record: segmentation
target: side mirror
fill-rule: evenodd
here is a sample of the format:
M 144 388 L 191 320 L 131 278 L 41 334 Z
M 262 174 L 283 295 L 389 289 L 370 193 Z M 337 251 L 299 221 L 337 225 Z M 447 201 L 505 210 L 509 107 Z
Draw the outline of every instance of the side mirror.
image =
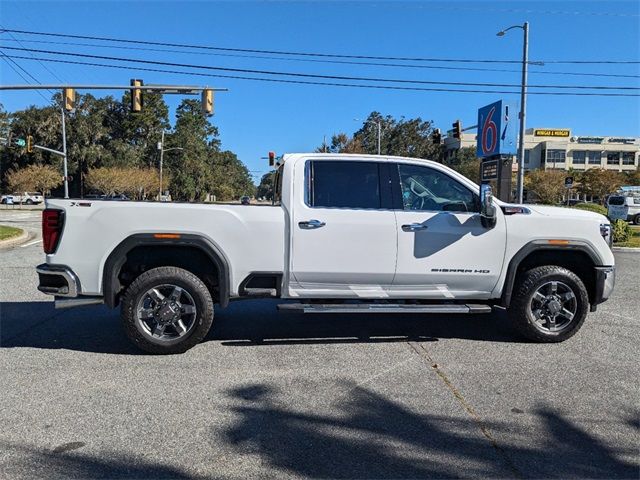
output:
M 492 189 L 489 184 L 482 184 L 480 187 L 481 220 L 482 225 L 486 228 L 493 228 L 496 224 L 496 210 L 493 204 L 493 198 Z

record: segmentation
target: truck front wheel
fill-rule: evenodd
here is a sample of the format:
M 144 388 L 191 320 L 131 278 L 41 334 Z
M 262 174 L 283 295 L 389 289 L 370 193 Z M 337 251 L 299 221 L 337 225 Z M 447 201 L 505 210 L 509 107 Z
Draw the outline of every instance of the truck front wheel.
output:
M 581 327 L 587 315 L 589 304 L 588 293 L 581 279 L 571 271 L 558 266 L 549 265 L 534 268 L 519 275 L 514 291 L 511 305 L 508 310 L 508 316 L 522 335 L 531 340 L 544 343 L 561 342 L 573 336 Z
M 204 283 L 194 274 L 184 269 L 173 267 L 159 267 L 144 272 L 131 283 L 125 292 L 122 304 L 121 316 L 127 336 L 141 349 L 147 352 L 157 354 L 169 354 L 182 353 L 196 345 L 207 335 L 213 320 L 213 302 L 209 291 Z

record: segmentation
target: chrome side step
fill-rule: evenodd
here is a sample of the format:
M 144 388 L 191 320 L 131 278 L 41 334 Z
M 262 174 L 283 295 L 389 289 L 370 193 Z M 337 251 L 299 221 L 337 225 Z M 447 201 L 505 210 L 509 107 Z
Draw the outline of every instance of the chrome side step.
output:
M 285 311 L 293 311 L 305 313 L 418 313 L 449 314 L 473 314 L 490 313 L 492 309 L 491 305 L 479 304 L 388 304 L 372 303 L 350 304 L 346 303 L 342 304 L 320 304 L 298 303 L 291 303 L 287 304 L 279 304 L 277 309 Z
M 104 302 L 103 297 L 80 297 L 72 298 L 60 297 L 56 297 L 54 301 L 54 309 L 61 309 L 77 307 L 82 306 L 103 304 Z

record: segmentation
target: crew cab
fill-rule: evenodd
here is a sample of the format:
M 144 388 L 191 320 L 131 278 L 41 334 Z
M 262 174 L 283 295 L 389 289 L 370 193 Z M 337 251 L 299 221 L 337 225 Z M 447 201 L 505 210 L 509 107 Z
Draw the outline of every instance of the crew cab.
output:
M 273 205 L 242 205 L 145 202 L 112 202 L 48 199 L 43 215 L 43 243 L 47 262 L 37 267 L 40 291 L 56 296 L 57 307 L 105 302 L 110 307 L 119 307 L 127 336 L 143 350 L 154 353 L 176 353 L 185 351 L 204 339 L 213 321 L 214 308 L 226 308 L 231 301 L 261 297 L 287 299 L 278 308 L 313 313 L 430 313 L 463 314 L 486 313 L 495 308 L 505 308 L 511 321 L 526 338 L 541 342 L 560 342 L 577 333 L 589 312 L 611 295 L 615 274 L 610 222 L 600 214 L 567 208 L 506 204 L 492 197 L 490 185 L 479 186 L 443 164 L 414 158 L 324 153 L 284 155 L 276 166 Z

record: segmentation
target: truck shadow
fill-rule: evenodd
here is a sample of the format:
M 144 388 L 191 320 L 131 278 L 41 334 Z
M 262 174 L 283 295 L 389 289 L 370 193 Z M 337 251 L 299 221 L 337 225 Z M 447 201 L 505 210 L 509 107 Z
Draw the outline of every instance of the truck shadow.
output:
M 362 314 L 304 314 L 277 312 L 276 305 L 282 301 L 270 300 L 250 300 L 231 304 L 227 309 L 216 311 L 213 327 L 204 341 L 218 341 L 224 346 L 246 346 L 288 344 L 382 343 L 409 341 L 436 341 L 443 338 L 457 338 L 478 341 L 509 342 L 522 342 L 521 338 L 511 328 L 502 313 L 478 315 Z M 104 306 L 81 307 L 67 310 L 55 310 L 52 302 L 0 302 L 0 348 L 28 347 L 50 349 L 66 349 L 98 353 L 135 355 L 141 353 L 127 339 L 120 323 L 119 310 L 111 310 Z
M 403 399 L 371 390 L 350 382 L 344 382 L 344 395 L 316 399 L 310 406 L 301 401 L 291 408 L 290 392 L 279 390 L 269 383 L 252 383 L 227 391 L 229 407 L 238 420 L 226 429 L 211 428 L 211 437 L 223 437 L 236 454 L 258 456 L 261 465 L 304 478 L 498 478 L 629 478 L 637 476 L 637 466 L 626 461 L 633 452 L 626 446 L 606 444 L 552 406 L 540 403 L 520 413 L 527 421 L 518 421 L 508 415 L 491 420 L 482 420 L 483 427 L 495 441 L 483 436 L 477 423 L 469 417 L 444 415 L 424 408 L 420 402 L 411 407 Z

